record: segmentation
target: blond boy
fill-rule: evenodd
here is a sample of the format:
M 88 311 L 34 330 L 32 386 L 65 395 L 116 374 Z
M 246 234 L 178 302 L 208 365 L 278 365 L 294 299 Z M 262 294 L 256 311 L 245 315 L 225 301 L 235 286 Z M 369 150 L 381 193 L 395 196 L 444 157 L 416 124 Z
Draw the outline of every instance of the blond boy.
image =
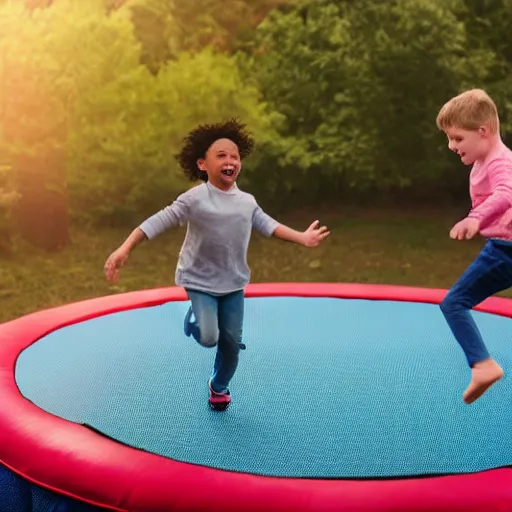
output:
M 471 403 L 478 399 L 488 388 L 501 379 L 504 373 L 499 364 L 490 356 L 480 333 L 471 315 L 470 310 L 489 297 L 512 286 L 512 152 L 501 140 L 499 129 L 499 118 L 496 105 L 486 92 L 480 89 L 471 89 L 449 100 L 441 109 L 437 117 L 437 125 L 448 137 L 448 147 L 457 154 L 465 165 L 472 165 L 469 181 L 472 207 L 466 218 L 454 225 L 450 232 L 451 238 L 457 240 L 470 239 L 479 234 L 487 240 L 484 248 L 451 289 L 440 306 L 448 325 L 464 352 L 471 370 L 471 381 L 463 395 L 464 402 Z

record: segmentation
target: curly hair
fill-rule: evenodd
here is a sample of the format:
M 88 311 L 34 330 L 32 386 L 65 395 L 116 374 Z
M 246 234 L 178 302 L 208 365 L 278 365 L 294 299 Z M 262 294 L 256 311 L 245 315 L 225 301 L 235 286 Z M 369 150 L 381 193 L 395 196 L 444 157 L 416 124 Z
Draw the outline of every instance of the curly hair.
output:
M 205 158 L 207 151 L 215 141 L 225 138 L 230 140 L 237 145 L 241 158 L 248 156 L 251 152 L 254 146 L 254 141 L 252 137 L 246 130 L 246 126 L 234 118 L 224 122 L 212 124 L 204 124 L 200 125 L 190 132 L 184 139 L 184 144 L 179 154 L 175 155 L 177 160 L 185 175 L 192 181 L 200 180 L 204 181 L 208 180 L 207 173 L 199 169 L 197 165 L 197 160 Z

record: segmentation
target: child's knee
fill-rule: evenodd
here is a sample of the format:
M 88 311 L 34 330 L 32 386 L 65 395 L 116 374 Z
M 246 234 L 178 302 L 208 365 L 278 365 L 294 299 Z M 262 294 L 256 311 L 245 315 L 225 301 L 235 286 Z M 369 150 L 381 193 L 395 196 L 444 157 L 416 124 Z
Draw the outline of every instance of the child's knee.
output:
M 439 305 L 440 308 L 443 314 L 449 314 L 453 312 L 460 311 L 466 309 L 462 301 L 455 296 L 454 294 L 448 293 L 443 300 Z
M 218 345 L 218 333 L 216 333 L 212 331 L 212 332 L 201 333 L 199 341 L 200 345 L 201 345 L 207 348 L 212 348 Z
M 202 334 L 199 340 L 199 344 L 203 346 L 203 347 L 210 348 L 216 347 L 219 340 L 218 336 L 216 336 L 212 334 L 208 335 Z
M 238 330 L 234 331 L 230 330 L 223 330 L 220 335 L 223 342 L 224 348 L 234 353 L 238 353 L 242 348 L 245 348 L 245 346 L 241 344 L 242 338 L 241 334 Z
M 449 313 L 453 308 L 453 302 L 447 295 L 439 305 L 440 308 L 443 314 Z

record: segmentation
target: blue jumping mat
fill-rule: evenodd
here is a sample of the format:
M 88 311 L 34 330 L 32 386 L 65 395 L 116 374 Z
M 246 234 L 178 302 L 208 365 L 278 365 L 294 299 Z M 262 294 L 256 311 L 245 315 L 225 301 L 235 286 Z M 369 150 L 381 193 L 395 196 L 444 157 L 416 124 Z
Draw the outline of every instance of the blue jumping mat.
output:
M 473 313 L 491 353 L 505 369 L 506 377 L 472 405 L 464 404 L 461 397 L 471 377 L 464 356 L 436 305 L 405 302 L 323 298 L 276 297 L 247 299 L 243 338 L 248 350 L 241 352 L 238 370 L 230 386 L 234 403 L 223 413 L 211 411 L 207 403 L 207 380 L 211 372 L 216 349 L 205 349 L 183 334 L 183 319 L 190 302 L 171 302 L 163 305 L 111 314 L 56 330 L 22 352 L 16 366 L 16 379 L 21 393 L 42 409 L 74 422 L 83 423 L 125 444 L 185 462 L 234 471 L 275 476 L 321 478 L 373 478 L 474 472 L 512 464 L 512 435 L 511 420 L 512 388 L 506 376 L 512 371 L 512 319 L 484 313 Z

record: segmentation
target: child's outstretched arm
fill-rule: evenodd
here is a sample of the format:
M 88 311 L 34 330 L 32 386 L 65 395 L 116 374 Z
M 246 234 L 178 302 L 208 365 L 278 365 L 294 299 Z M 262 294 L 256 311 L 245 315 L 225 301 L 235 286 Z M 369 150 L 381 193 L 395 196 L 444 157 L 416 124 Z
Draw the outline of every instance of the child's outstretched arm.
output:
M 330 233 L 325 225 L 319 228 L 318 229 L 319 221 L 315 220 L 304 232 L 300 232 L 282 224 L 278 224 L 273 233 L 275 237 L 309 247 L 317 247 Z
M 154 238 L 165 231 L 179 225 L 187 219 L 191 203 L 195 197 L 193 192 L 190 190 L 177 198 L 173 203 L 144 221 L 139 227 L 135 228 L 122 244 L 108 257 L 104 266 L 104 270 L 107 280 L 115 282 L 119 279 L 119 270 L 126 262 L 132 250 L 143 241 Z
M 108 258 L 104 266 L 104 269 L 107 280 L 114 282 L 117 282 L 119 275 L 119 270 L 126 262 L 131 251 L 138 245 L 145 240 L 147 240 L 147 235 L 137 226 L 132 232 L 121 245 L 121 246 L 112 253 Z

